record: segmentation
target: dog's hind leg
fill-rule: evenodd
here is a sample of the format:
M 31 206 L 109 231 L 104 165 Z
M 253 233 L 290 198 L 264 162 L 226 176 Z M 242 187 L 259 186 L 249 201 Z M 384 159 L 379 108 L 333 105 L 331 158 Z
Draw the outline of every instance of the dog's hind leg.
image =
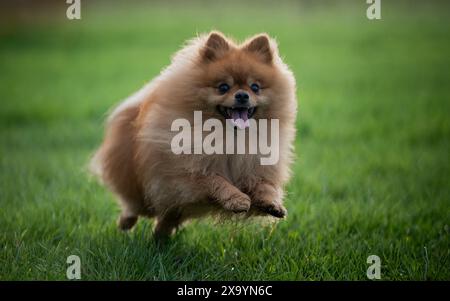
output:
M 126 231 L 132 229 L 133 227 L 136 223 L 138 219 L 138 217 L 139 211 L 128 203 L 126 203 L 122 202 L 122 210 L 120 214 L 118 219 L 117 224 L 120 230 Z
M 136 223 L 138 219 L 138 216 L 132 215 L 134 216 L 129 216 L 125 215 L 122 213 L 120 215 L 117 223 L 120 230 L 127 231 L 133 228 L 133 227 Z
M 157 222 L 155 227 L 154 234 L 155 238 L 158 239 L 169 237 L 176 229 L 182 222 L 182 215 L 181 210 L 177 209 L 170 209 L 162 215 L 157 217 Z

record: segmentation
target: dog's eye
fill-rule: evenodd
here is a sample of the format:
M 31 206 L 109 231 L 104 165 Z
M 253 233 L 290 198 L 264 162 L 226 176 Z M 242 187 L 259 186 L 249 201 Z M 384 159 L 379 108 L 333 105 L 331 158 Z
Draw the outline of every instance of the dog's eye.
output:
M 222 94 L 224 94 L 229 91 L 230 87 L 228 84 L 224 83 L 223 83 L 219 85 L 218 88 L 219 92 Z
M 254 93 L 258 93 L 260 89 L 260 86 L 258 84 L 254 83 L 250 86 L 251 89 Z

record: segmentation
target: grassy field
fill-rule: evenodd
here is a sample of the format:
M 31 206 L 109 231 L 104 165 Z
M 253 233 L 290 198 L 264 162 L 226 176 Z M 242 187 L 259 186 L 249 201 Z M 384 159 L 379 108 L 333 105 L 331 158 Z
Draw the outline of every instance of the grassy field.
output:
M 385 280 L 450 280 L 450 184 L 450 88 L 450 9 L 444 2 L 401 4 L 383 1 L 381 21 L 367 21 L 365 1 L 353 1 L 347 5 L 325 2 L 319 5 L 286 3 L 273 6 L 259 2 L 179 5 L 167 6 L 161 4 L 121 8 L 87 4 L 82 7 L 82 21 L 66 21 L 64 8 L 40 19 L 2 24 L 0 35 L 0 279 L 66 279 L 66 258 L 72 254 L 81 256 L 82 279 L 209 280 L 366 280 L 367 256 L 374 254 L 382 259 L 381 277 Z M 104 116 L 110 107 L 139 88 L 169 63 L 169 57 L 187 38 L 212 29 L 218 29 L 239 39 L 264 31 L 278 38 L 281 53 L 294 72 L 298 82 L 299 110 L 294 175 L 287 189 L 288 218 L 275 225 L 254 222 L 247 224 L 217 224 L 210 220 L 195 221 L 182 229 L 163 247 L 152 241 L 152 221 L 142 219 L 133 233 L 123 234 L 116 229 L 117 206 L 112 195 L 87 175 L 85 167 L 89 157 L 102 138 Z

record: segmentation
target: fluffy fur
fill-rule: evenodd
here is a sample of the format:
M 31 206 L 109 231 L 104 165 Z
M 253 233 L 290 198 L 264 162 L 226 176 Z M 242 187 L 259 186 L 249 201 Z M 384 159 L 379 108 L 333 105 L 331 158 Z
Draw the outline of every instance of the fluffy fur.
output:
M 295 137 L 296 97 L 294 76 L 279 56 L 276 42 L 265 34 L 258 35 L 239 45 L 216 31 L 192 40 L 172 58 L 171 64 L 156 78 L 113 110 L 107 121 L 105 139 L 91 161 L 92 169 L 119 198 L 122 209 L 118 222 L 120 228 L 126 230 L 132 228 L 140 215 L 156 219 L 155 236 L 169 236 L 182 222 L 195 217 L 219 213 L 239 214 L 243 216 L 268 214 L 280 218 L 285 216 L 287 210 L 282 206 L 283 186 L 289 178 L 289 167 L 292 155 L 292 143 Z M 250 102 L 258 108 L 252 118 L 278 118 L 280 123 L 280 158 L 277 164 L 264 166 L 260 164 L 260 155 L 198 155 L 176 155 L 171 152 L 170 142 L 175 133 L 170 132 L 172 121 L 177 118 L 184 118 L 193 122 L 193 111 L 198 110 L 203 111 L 203 120 L 210 118 L 225 119 L 217 110 L 218 105 L 232 105 L 234 94 L 239 88 L 250 94 Z M 224 95 L 217 92 L 217 85 L 226 81 L 230 86 L 230 91 Z M 249 86 L 256 81 L 261 87 L 260 93 L 253 93 Z

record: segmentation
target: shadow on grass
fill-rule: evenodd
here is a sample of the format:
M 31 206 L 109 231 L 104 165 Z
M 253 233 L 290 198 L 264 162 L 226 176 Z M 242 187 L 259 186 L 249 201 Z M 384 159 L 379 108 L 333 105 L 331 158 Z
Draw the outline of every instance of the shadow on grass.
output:
M 257 265 L 260 259 L 256 257 L 256 250 L 262 251 L 268 239 L 271 239 L 271 228 L 259 226 L 258 231 L 252 223 L 248 226 L 242 224 L 236 227 L 236 224 L 213 225 L 205 222 L 195 222 L 182 228 L 174 235 L 168 239 L 158 240 L 153 237 L 152 228 L 152 221 L 140 221 L 135 230 L 127 233 L 123 233 L 116 229 L 108 228 L 106 232 L 102 231 L 95 236 L 89 237 L 86 248 L 79 248 L 82 255 L 85 269 L 83 272 L 86 279 L 119 280 L 200 280 L 227 279 L 242 279 L 246 276 L 237 270 L 237 266 L 245 259 L 246 263 L 251 265 L 253 259 Z M 244 230 L 249 227 L 252 231 Z

